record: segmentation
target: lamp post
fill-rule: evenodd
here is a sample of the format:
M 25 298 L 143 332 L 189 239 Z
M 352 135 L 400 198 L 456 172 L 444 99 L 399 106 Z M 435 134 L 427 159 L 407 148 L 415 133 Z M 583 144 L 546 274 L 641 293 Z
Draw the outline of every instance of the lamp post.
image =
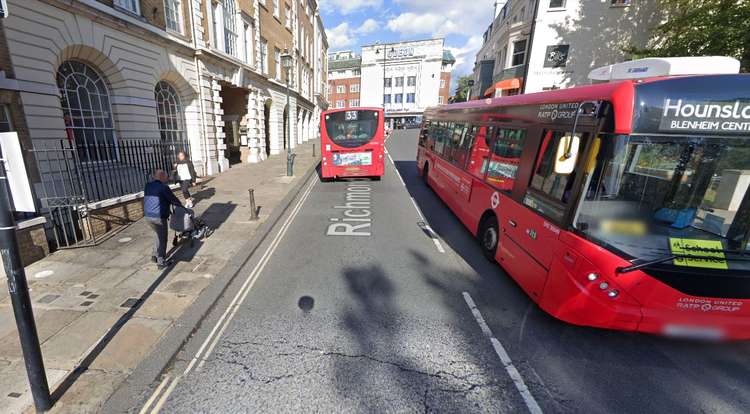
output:
M 468 102 L 469 100 L 471 91 L 475 83 L 475 81 L 474 80 L 470 80 L 467 82 L 468 88 L 467 86 L 466 100 L 464 101 Z
M 286 119 L 287 123 L 287 136 L 286 140 L 287 158 L 287 176 L 293 176 L 293 164 L 295 156 L 291 149 L 291 132 L 292 134 L 291 119 L 290 94 L 290 78 L 293 61 L 291 54 L 290 55 L 286 49 L 281 56 L 281 63 L 286 72 L 286 95 L 287 117 Z

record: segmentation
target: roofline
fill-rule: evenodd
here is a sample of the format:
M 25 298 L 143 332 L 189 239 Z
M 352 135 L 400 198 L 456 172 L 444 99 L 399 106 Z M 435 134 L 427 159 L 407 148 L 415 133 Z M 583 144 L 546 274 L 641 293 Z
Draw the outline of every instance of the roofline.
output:
M 381 107 L 351 107 L 347 108 L 334 108 L 323 111 L 323 114 L 328 113 L 332 113 L 345 111 L 360 110 L 370 110 L 384 112 L 384 109 Z
M 360 48 L 371 47 L 375 46 L 392 45 L 404 43 L 422 42 L 436 40 L 440 40 L 444 42 L 442 43 L 446 42 L 444 37 L 439 37 L 437 38 L 420 39 L 416 40 L 408 40 L 395 42 L 379 43 L 363 45 L 360 46 Z

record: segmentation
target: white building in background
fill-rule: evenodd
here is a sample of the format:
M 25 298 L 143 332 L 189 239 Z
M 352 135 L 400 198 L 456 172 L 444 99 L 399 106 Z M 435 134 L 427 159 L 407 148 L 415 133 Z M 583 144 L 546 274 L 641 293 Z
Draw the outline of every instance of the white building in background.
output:
M 644 47 L 653 28 L 663 20 L 656 0 L 603 0 L 597 1 L 575 0 L 509 0 L 496 2 L 495 17 L 484 35 L 484 43 L 476 58 L 474 73 L 475 85 L 471 94 L 472 98 L 512 95 L 521 92 L 529 93 L 552 89 L 564 88 L 591 83 L 587 78 L 589 71 L 597 67 L 620 62 L 631 58 L 626 51 L 631 46 Z
M 420 120 L 425 108 L 447 103 L 450 87 L 450 77 L 455 59 L 444 47 L 444 39 L 432 39 L 362 46 L 361 65 L 361 93 L 360 102 L 361 106 L 384 107 L 386 119 L 392 125 L 415 123 Z

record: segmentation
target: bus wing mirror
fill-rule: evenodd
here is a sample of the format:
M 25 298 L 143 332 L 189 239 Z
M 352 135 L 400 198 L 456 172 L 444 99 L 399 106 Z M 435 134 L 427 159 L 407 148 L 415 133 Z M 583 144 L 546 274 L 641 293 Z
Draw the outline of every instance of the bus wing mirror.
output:
M 578 156 L 580 144 L 580 136 L 568 133 L 560 139 L 557 149 L 554 167 L 554 172 L 557 174 L 564 175 L 571 174 L 574 170 Z

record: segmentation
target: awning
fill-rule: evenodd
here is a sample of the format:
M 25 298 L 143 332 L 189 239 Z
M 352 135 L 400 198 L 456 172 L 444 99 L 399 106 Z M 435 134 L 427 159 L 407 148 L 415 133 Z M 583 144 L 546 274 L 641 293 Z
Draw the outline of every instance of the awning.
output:
M 490 97 L 494 95 L 496 90 L 517 89 L 521 87 L 521 78 L 513 78 L 509 79 L 502 80 L 496 83 L 489 88 L 484 92 L 484 97 Z

